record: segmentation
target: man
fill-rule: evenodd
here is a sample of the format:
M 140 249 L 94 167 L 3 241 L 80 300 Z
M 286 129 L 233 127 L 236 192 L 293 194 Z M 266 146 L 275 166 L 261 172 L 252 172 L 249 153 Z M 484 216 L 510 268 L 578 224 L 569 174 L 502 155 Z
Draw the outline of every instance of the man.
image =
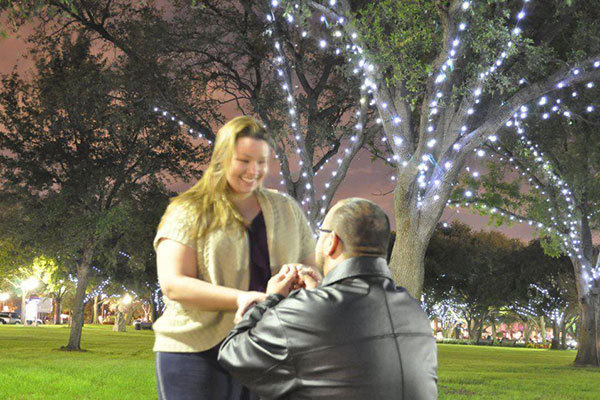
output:
M 390 234 L 389 220 L 381 208 L 368 200 L 353 198 L 338 202 L 326 216 L 321 227 L 315 253 L 317 265 L 326 276 L 318 288 L 314 275 L 303 269 L 288 266 L 269 280 L 267 300 L 251 308 L 224 341 L 220 349 L 219 362 L 243 383 L 266 399 L 405 399 L 416 400 L 437 398 L 437 351 L 429 322 L 419 305 L 404 289 L 395 286 L 385 260 Z M 306 287 L 289 294 L 292 284 Z

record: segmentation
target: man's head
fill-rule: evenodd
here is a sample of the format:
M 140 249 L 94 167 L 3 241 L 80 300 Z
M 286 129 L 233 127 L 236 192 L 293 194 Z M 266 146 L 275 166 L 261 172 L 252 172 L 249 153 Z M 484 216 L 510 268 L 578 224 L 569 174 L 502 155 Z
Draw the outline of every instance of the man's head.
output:
M 350 198 L 339 201 L 327 214 L 321 226 L 316 248 L 316 258 L 317 266 L 326 274 L 342 261 L 349 258 L 359 256 L 386 257 L 390 234 L 390 225 L 388 217 L 380 207 L 371 201 L 360 198 Z

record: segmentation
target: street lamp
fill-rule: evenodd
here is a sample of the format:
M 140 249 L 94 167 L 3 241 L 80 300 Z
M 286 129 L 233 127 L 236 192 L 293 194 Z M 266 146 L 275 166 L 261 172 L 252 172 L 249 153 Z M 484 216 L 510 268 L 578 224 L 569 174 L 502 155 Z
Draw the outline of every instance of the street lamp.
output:
M 132 303 L 133 299 L 130 294 L 125 294 L 122 299 L 122 303 L 125 305 L 128 305 Z
M 21 282 L 21 287 L 24 292 L 27 292 L 32 290 L 38 287 L 39 283 L 38 279 L 34 277 L 31 277 Z

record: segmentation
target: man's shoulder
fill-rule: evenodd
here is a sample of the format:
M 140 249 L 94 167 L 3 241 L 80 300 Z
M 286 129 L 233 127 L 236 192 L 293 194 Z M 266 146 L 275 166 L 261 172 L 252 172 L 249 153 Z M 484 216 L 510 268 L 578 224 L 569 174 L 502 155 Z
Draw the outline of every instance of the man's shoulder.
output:
M 301 289 L 291 292 L 288 297 L 280 302 L 277 306 L 276 311 L 282 322 L 299 323 L 306 321 L 306 323 L 312 324 L 317 320 L 324 324 L 334 321 L 342 314 L 347 315 L 348 309 L 352 304 L 356 304 L 357 297 L 364 296 L 368 291 L 368 286 L 357 290 L 355 288 L 348 291 L 346 285 L 329 285 L 327 286 L 322 286 L 312 289 Z
M 332 288 L 328 287 L 319 287 L 312 289 L 299 289 L 290 293 L 288 297 L 282 300 L 277 306 L 277 310 L 281 312 L 294 312 L 298 310 L 311 310 L 311 314 L 314 318 L 314 314 L 312 311 L 316 311 L 317 308 L 326 308 L 333 307 L 335 303 L 330 300 L 335 297 Z

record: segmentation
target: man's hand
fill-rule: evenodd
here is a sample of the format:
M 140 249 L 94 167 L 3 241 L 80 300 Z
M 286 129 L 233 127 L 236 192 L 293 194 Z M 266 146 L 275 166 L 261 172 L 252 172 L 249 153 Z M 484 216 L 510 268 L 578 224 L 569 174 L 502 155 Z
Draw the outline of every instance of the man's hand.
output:
M 299 286 L 308 289 L 313 289 L 320 285 L 322 281 L 322 277 L 318 271 L 311 267 L 303 266 L 298 271 L 298 280 Z
M 234 323 L 238 323 L 242 320 L 243 316 L 247 310 L 255 304 L 265 300 L 267 298 L 267 294 L 261 292 L 253 291 L 247 292 L 240 292 L 237 297 L 236 301 L 238 308 L 234 318 Z
M 297 263 L 298 264 L 286 264 L 282 267 L 282 271 L 289 269 L 295 269 L 297 272 L 297 277 L 296 281 L 292 285 L 291 291 L 302 288 L 313 289 L 320 285 L 322 278 L 319 272 L 314 267 L 301 264 Z
M 292 289 L 294 284 L 298 279 L 298 275 L 297 268 L 293 265 L 284 265 L 281 269 L 278 274 L 274 275 L 269 281 L 267 286 L 266 293 L 268 295 L 275 294 L 279 294 L 285 297 L 287 297 L 289 293 Z

